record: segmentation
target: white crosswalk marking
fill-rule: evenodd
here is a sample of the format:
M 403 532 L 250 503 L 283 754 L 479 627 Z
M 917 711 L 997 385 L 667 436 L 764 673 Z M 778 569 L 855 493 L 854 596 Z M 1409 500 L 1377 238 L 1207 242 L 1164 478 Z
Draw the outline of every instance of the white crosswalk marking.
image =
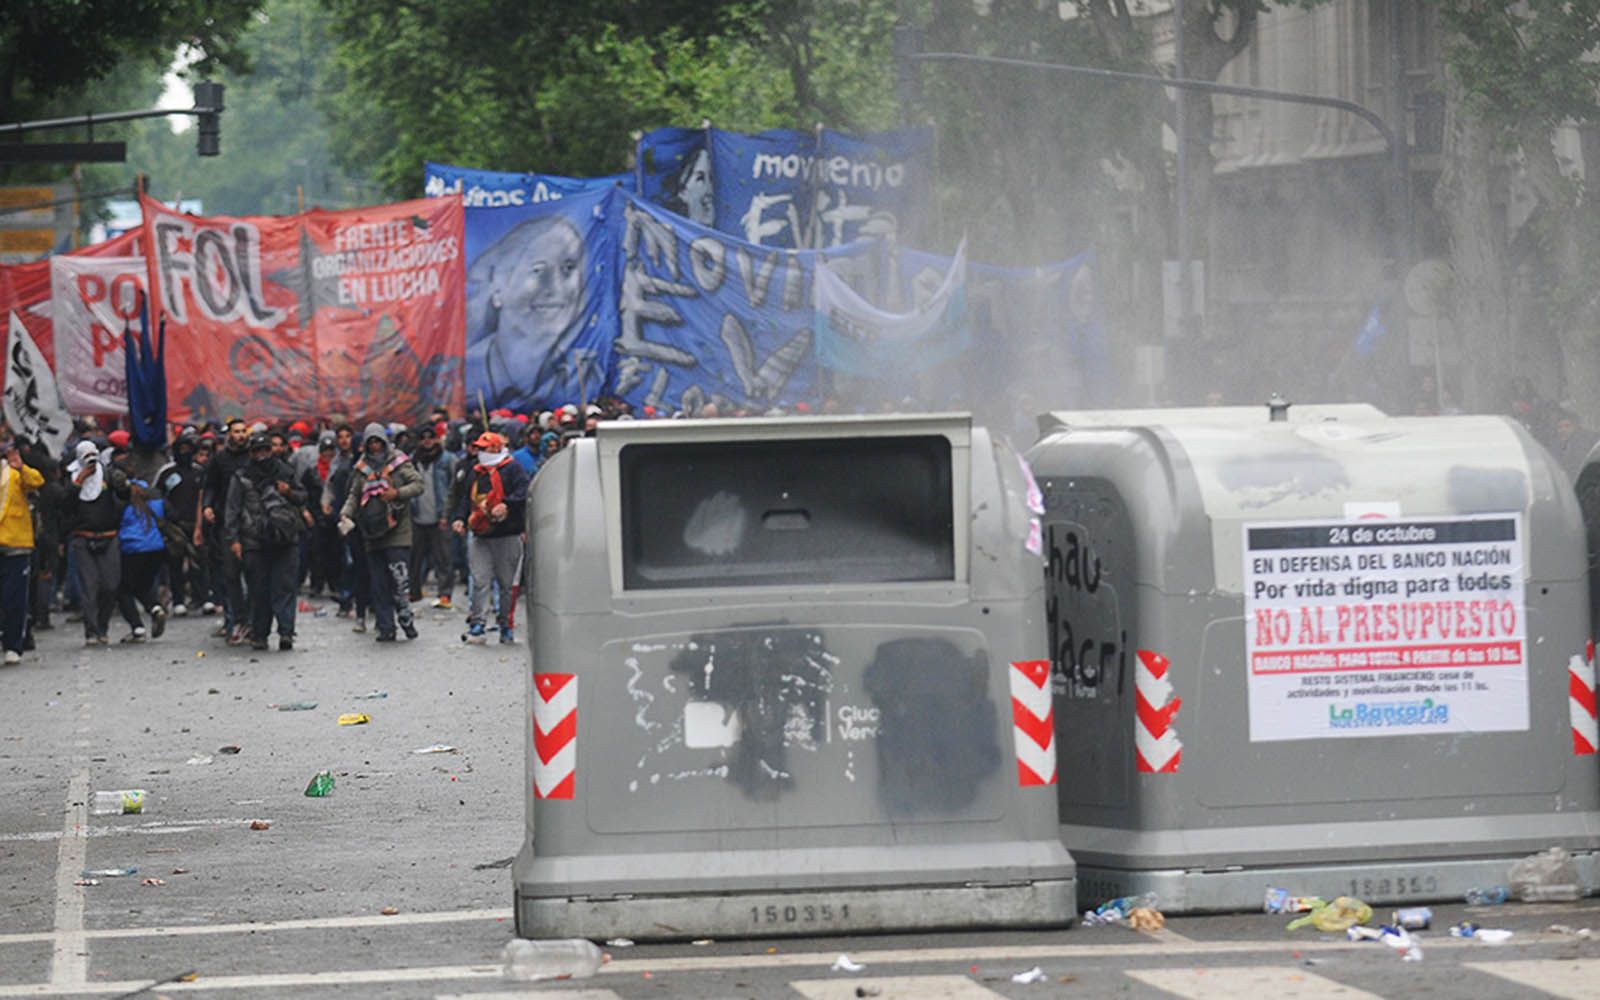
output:
M 1512 961 L 1489 963 L 1466 963 L 1464 967 L 1508 980 L 1520 986 L 1527 987 L 1569 1000 L 1592 1000 L 1600 990 L 1600 959 L 1578 960 Z
M 485 994 L 439 994 L 433 1000 L 623 1000 L 608 989 L 562 989 L 519 990 L 494 990 Z
M 1126 976 L 1188 1000 L 1235 1000 L 1242 996 L 1261 996 L 1281 1000 L 1304 998 L 1308 1000 L 1383 1000 L 1378 995 L 1343 985 L 1310 972 L 1290 967 L 1268 966 L 1128 970 Z
M 878 978 L 839 977 L 830 979 L 790 981 L 789 986 L 809 1000 L 855 1000 L 857 996 L 872 995 L 887 1000 L 1003 1000 L 1001 995 L 982 986 L 965 976 L 947 975 L 943 976 L 913 976 Z M 871 993 L 874 988 L 880 992 Z

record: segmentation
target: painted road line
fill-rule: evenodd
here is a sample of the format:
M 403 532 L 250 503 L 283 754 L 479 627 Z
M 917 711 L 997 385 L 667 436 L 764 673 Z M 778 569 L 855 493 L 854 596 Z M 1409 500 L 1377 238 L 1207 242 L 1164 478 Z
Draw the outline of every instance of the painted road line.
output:
M 136 825 L 121 825 L 89 828 L 84 835 L 94 838 L 127 834 L 142 835 L 162 835 L 188 833 L 204 828 L 216 828 L 234 826 L 247 826 L 261 817 L 245 818 L 212 818 L 191 820 L 158 821 Z M 36 831 L 34 832 L 0 834 L 0 842 L 42 842 L 59 839 L 64 836 L 63 831 Z
M 83 833 L 87 825 L 87 806 L 90 782 L 88 769 L 81 769 L 69 781 L 65 802 L 63 834 L 59 842 L 55 887 L 56 899 L 50 984 L 57 987 L 83 984 L 87 977 L 87 942 L 84 935 L 84 889 L 74 884 L 81 876 L 87 856 L 87 843 Z
M 89 940 L 108 939 L 161 938 L 325 929 L 346 929 L 480 921 L 510 921 L 513 912 L 508 908 L 408 913 L 389 915 L 365 914 L 361 915 L 208 925 L 178 925 L 135 928 L 104 928 L 87 930 L 83 933 Z M 54 938 L 51 932 L 0 933 L 0 945 L 31 943 Z
M 1517 961 L 1490 963 L 1465 963 L 1465 967 L 1511 981 L 1519 986 L 1535 989 L 1566 1000 L 1592 1000 L 1600 989 L 1600 960 L 1594 959 L 1577 960 Z
M 1142 935 L 1152 940 L 1183 944 L 1192 944 L 1194 940 L 1166 927 L 1150 931 L 1139 931 Z
M 865 995 L 880 996 L 885 1000 L 1005 1000 L 1002 996 L 963 976 L 947 975 L 943 976 L 915 976 L 880 978 L 841 977 L 832 979 L 791 981 L 788 986 L 810 1000 L 852 1000 Z
M 436 995 L 436 1000 L 622 1000 L 614 991 L 599 989 L 564 989 L 558 988 L 547 990 L 526 990 L 441 994 Z
M 158 991 L 162 994 L 210 990 L 254 989 L 280 991 L 292 988 L 324 988 L 413 983 L 467 979 L 500 979 L 503 975 L 503 965 L 496 963 L 490 965 L 425 967 L 371 970 L 220 976 L 210 977 L 203 975 L 190 982 L 162 983 Z M 149 989 L 154 981 L 145 979 L 117 982 L 85 983 L 70 987 L 41 984 L 0 986 L 0 997 L 20 997 L 70 995 L 118 995 Z
M 1242 996 L 1262 996 L 1280 1000 L 1324 1000 L 1331 997 L 1340 1000 L 1384 1000 L 1379 995 L 1344 985 L 1305 970 L 1282 967 L 1223 967 L 1127 970 L 1124 975 L 1153 987 L 1189 1000 L 1235 1000 Z

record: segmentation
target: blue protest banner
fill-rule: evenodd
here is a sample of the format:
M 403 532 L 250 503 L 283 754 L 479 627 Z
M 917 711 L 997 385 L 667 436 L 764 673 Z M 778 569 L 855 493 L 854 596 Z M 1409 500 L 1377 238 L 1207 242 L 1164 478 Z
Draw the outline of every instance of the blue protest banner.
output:
M 426 197 L 436 197 L 451 193 L 460 193 L 466 209 L 522 206 L 558 200 L 566 196 L 633 183 L 633 173 L 627 173 L 591 178 L 572 178 L 555 175 L 482 170 L 426 161 L 424 175 Z
M 614 187 L 565 195 L 559 200 L 513 207 L 476 209 L 467 212 L 465 373 L 468 406 L 476 408 L 480 395 L 488 408 L 546 408 L 598 398 L 608 380 L 612 343 L 618 336 L 617 310 L 620 209 L 627 194 Z
M 614 392 L 636 406 L 696 413 L 709 401 L 722 409 L 785 406 L 816 396 L 818 376 L 814 357 L 811 288 L 818 252 L 784 250 L 758 246 L 692 223 L 642 199 L 624 196 L 621 278 L 620 334 L 615 346 Z M 866 244 L 840 250 L 832 257 L 869 256 L 875 248 Z
M 955 358 L 966 350 L 971 340 L 966 315 L 967 262 L 964 242 L 936 285 L 925 294 L 917 294 L 906 310 L 890 310 L 872 304 L 827 265 L 817 267 L 814 282 L 814 327 L 818 365 L 854 377 L 881 378 L 920 372 Z
M 643 198 L 705 226 L 716 226 L 715 176 L 712 169 L 708 129 L 660 128 L 644 134 L 636 143 L 635 192 Z
M 929 165 L 932 140 L 931 129 L 917 128 L 853 136 L 824 128 L 818 137 L 814 232 L 807 246 L 834 247 L 866 237 L 897 237 L 906 244 L 916 241 L 921 213 L 927 212 Z
M 751 136 L 711 129 L 710 140 L 712 172 L 716 179 L 717 229 L 741 236 L 748 243 L 783 248 L 805 248 L 810 247 L 811 217 L 815 196 L 816 141 L 812 134 L 790 130 L 774 130 Z

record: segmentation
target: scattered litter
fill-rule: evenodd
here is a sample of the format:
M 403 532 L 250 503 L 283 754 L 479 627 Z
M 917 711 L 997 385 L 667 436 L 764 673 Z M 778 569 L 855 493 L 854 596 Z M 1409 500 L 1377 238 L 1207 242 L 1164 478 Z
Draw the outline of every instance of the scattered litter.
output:
M 213 757 L 209 755 L 197 755 L 187 759 L 186 764 L 191 766 L 208 765 L 213 762 Z
M 1147 907 L 1137 907 L 1129 912 L 1126 922 L 1131 929 L 1138 931 L 1155 931 L 1163 929 L 1165 925 L 1165 916 L 1158 910 Z
M 1347 938 L 1352 941 L 1380 941 L 1401 952 L 1404 961 L 1422 961 L 1420 942 L 1403 927 L 1386 925 L 1376 928 L 1353 925 L 1346 930 Z
M 1083 914 L 1083 922 L 1085 926 L 1100 926 L 1122 923 L 1134 909 L 1155 909 L 1158 901 L 1156 894 L 1151 892 L 1136 896 L 1127 896 L 1108 900 L 1093 910 L 1087 911 Z
M 144 812 L 145 799 L 148 793 L 143 789 L 124 789 L 107 791 L 94 791 L 90 805 L 92 815 L 140 814 Z
M 355 696 L 355 700 L 372 700 L 387 699 L 389 692 L 382 690 L 373 690 L 364 694 Z
M 1029 970 L 1014 975 L 1010 978 L 1013 983 L 1026 985 L 1041 982 L 1047 978 L 1040 967 L 1036 966 Z
M 1546 929 L 1549 933 L 1586 939 L 1590 938 L 1593 935 L 1589 927 L 1577 928 L 1562 924 L 1553 924 Z
M 335 785 L 335 779 L 330 771 L 322 771 L 314 775 L 307 787 L 304 794 L 308 797 L 325 797 L 331 794 Z
M 1479 928 L 1477 924 L 1465 921 L 1451 927 L 1449 931 L 1450 936 L 1460 938 L 1467 938 L 1475 936 Z
M 714 939 L 708 938 L 702 938 L 700 939 L 696 939 L 690 942 L 692 946 L 701 947 L 712 945 L 714 943 Z
M 172 875 L 180 875 L 189 874 L 190 870 L 182 867 L 174 867 L 171 872 Z
M 874 997 L 879 996 L 883 993 L 881 987 L 874 985 L 862 985 L 855 988 L 854 995 L 859 998 Z
M 1331 932 L 1347 931 L 1352 926 L 1369 923 L 1372 916 L 1371 907 L 1358 899 L 1341 895 L 1330 902 L 1315 908 L 1311 912 L 1292 921 L 1286 926 L 1286 930 L 1296 930 L 1309 925 L 1320 931 Z
M 1496 885 L 1488 889 L 1476 888 L 1469 889 L 1465 895 L 1465 901 L 1468 905 L 1479 906 L 1491 906 L 1503 904 L 1509 899 L 1509 889 L 1505 886 Z
M 624 948 L 633 947 L 635 943 L 632 939 L 618 937 L 608 940 L 605 942 L 608 947 L 619 948 Z
M 448 753 L 457 753 L 458 749 L 453 746 L 442 744 L 435 744 L 429 746 L 415 749 L 409 752 L 416 755 Z
M 298 701 L 287 703 L 269 705 L 269 708 L 273 708 L 279 711 L 286 712 L 315 710 L 319 704 L 314 701 Z
M 224 755 L 236 755 L 240 753 L 242 748 L 237 745 L 226 745 L 218 748 L 217 753 Z
M 337 721 L 339 726 L 347 726 L 364 725 L 370 722 L 370 716 L 363 713 L 346 713 L 339 716 Z
M 301 613 L 308 613 L 314 610 L 313 605 L 308 601 L 303 599 L 298 602 L 297 611 Z
M 97 886 L 101 884 L 99 879 L 93 878 L 79 878 L 74 881 L 74 886 L 87 887 Z
M 380 911 L 381 915 L 390 916 L 396 915 L 400 912 L 398 908 L 393 906 L 385 906 Z
M 1397 910 L 1393 912 L 1392 922 L 1394 926 L 1409 930 L 1424 930 L 1430 927 L 1433 914 L 1431 909 L 1427 907 L 1411 907 Z
M 124 877 L 136 874 L 139 868 L 132 866 L 118 868 L 89 869 L 82 871 L 81 876 L 86 879 L 113 877 Z
M 143 879 L 141 884 L 145 886 L 152 886 L 156 887 L 163 886 L 166 884 L 165 880 L 157 877 L 148 877 Z
M 200 651 L 196 651 L 196 658 L 206 658 L 206 652 L 202 650 Z
M 269 829 L 272 821 L 257 819 L 250 822 L 250 830 L 261 831 Z
M 207 693 L 209 695 L 215 695 L 221 693 L 219 689 L 212 687 L 214 688 L 208 688 Z
M 1569 852 L 1558 846 L 1527 857 L 1513 864 L 1509 873 L 1512 894 L 1524 902 L 1573 901 L 1583 897 L 1583 888 L 1579 881 L 1575 864 Z
M 316 609 L 313 613 L 313 618 L 326 618 L 329 614 L 329 609 L 325 607 L 321 607 Z
M 847 954 L 840 954 L 831 967 L 831 971 L 840 972 L 856 973 L 864 970 L 866 966 L 862 964 L 854 962 Z
M 1500 929 L 1478 928 L 1471 937 L 1487 945 L 1501 945 L 1510 939 L 1513 935 L 1512 930 Z
M 1264 912 L 1271 914 L 1296 913 L 1309 912 L 1326 902 L 1319 897 L 1309 896 L 1291 896 L 1286 888 L 1270 888 L 1265 891 Z

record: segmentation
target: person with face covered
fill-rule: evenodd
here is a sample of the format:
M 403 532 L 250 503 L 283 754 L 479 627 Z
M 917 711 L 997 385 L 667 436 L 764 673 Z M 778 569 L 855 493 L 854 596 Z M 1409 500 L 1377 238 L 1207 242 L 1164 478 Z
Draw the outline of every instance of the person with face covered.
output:
M 407 456 L 391 444 L 385 427 L 375 422 L 365 428 L 361 456 L 353 468 L 348 494 L 341 510 L 340 528 L 347 533 L 359 531 L 365 547 L 370 577 L 371 599 L 377 616 L 378 642 L 395 642 L 397 625 L 409 640 L 418 637 L 409 601 L 410 583 L 409 565 L 414 526 L 409 502 L 424 490 L 423 479 Z
M 488 431 L 476 440 L 478 455 L 466 478 L 453 519 L 453 531 L 468 538 L 468 558 L 472 576 L 466 641 L 476 644 L 486 642 L 486 614 L 490 588 L 497 585 L 499 596 L 497 615 L 500 643 L 513 644 L 513 597 L 523 550 L 523 524 L 529 475 L 510 455 L 504 437 Z
M 92 441 L 84 440 L 76 445 L 73 461 L 68 465 L 68 494 L 64 520 L 70 554 L 79 578 L 86 646 L 108 646 L 109 623 L 121 578 L 121 565 L 118 538 L 123 508 L 128 496 L 128 481 L 122 472 L 101 462 L 98 446 Z
M 159 470 L 156 477 L 156 487 L 164 504 L 166 520 L 171 527 L 165 530 L 168 578 L 174 615 L 184 616 L 191 605 L 198 611 L 209 594 L 209 580 L 202 553 L 191 543 L 196 527 L 195 516 L 203 488 L 203 467 L 195 462 L 199 439 L 191 432 L 184 432 L 173 443 L 171 461 Z
M 231 555 L 245 565 L 249 584 L 249 636 L 252 648 L 265 651 L 275 616 L 277 623 L 280 650 L 292 650 L 295 633 L 296 585 L 299 562 L 299 540 L 304 529 L 303 508 L 307 498 L 287 460 L 275 454 L 271 436 L 256 433 L 248 440 L 249 463 L 236 471 L 227 493 L 227 540 Z
M 469 283 L 468 331 L 470 340 L 465 357 L 467 386 L 481 388 L 489 404 L 521 403 L 529 392 L 571 388 L 571 395 L 579 394 L 578 378 L 569 373 L 569 350 L 579 331 L 585 287 L 585 249 L 581 232 L 566 218 L 553 215 L 528 220 L 514 228 L 473 262 Z

